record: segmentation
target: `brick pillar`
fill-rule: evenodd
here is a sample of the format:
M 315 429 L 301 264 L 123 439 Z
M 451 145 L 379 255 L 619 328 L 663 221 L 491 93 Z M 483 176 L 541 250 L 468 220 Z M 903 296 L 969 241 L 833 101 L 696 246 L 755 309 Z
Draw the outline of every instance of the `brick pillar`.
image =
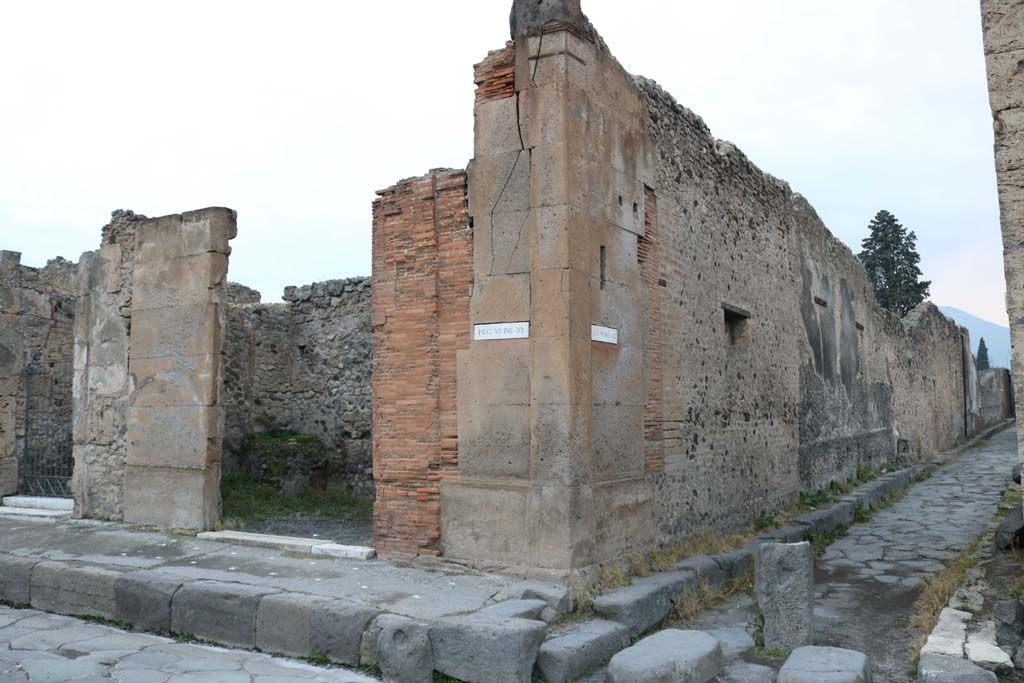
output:
M 221 357 L 222 312 L 230 241 L 236 234 L 236 215 L 228 209 L 209 209 L 139 222 L 135 238 L 129 362 L 132 385 L 128 422 L 124 512 L 124 522 L 172 528 L 213 529 L 220 521 L 220 457 L 223 425 Z
M 442 541 L 445 555 L 481 564 L 516 565 L 565 572 L 653 546 L 653 491 L 646 474 L 644 443 L 646 293 L 639 270 L 638 239 L 644 232 L 644 183 L 652 184 L 653 147 L 646 133 L 646 112 L 631 79 L 598 42 L 573 1 L 530 3 L 522 1 L 513 10 L 514 88 L 493 87 L 501 55 L 493 52 L 477 75 L 475 157 L 469 174 L 470 210 L 474 224 L 474 282 L 470 322 L 475 326 L 529 322 L 529 334 L 511 338 L 476 338 L 458 360 L 459 474 L 442 485 Z M 613 344 L 592 339 L 594 325 L 609 329 Z
M 377 492 L 374 510 L 374 540 L 378 552 L 392 556 L 437 555 L 440 551 L 440 481 L 456 473 L 459 458 L 456 406 L 456 353 L 469 343 L 469 295 L 472 283 L 472 233 L 467 214 L 465 173 L 461 171 L 435 171 L 426 176 L 404 181 L 380 193 L 373 207 L 373 265 L 372 290 L 373 350 L 373 461 Z

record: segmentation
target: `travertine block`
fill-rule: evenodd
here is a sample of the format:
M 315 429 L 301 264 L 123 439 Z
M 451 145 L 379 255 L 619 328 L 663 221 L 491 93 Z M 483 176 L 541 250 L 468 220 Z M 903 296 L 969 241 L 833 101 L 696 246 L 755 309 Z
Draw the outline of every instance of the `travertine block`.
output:
M 131 355 L 132 359 L 145 358 L 158 358 L 172 356 L 200 356 L 219 352 L 222 332 L 218 304 L 211 303 L 204 306 L 181 306 L 133 311 L 131 334 Z
M 561 270 L 568 269 L 586 272 L 591 268 L 592 262 L 588 257 L 592 244 L 596 243 L 596 239 L 592 238 L 587 216 L 583 210 L 573 205 L 548 206 L 532 209 L 531 215 L 533 247 L 530 255 L 532 268 L 538 270 Z
M 125 480 L 124 521 L 128 523 L 175 529 L 207 529 L 215 527 L 219 522 L 219 471 L 215 468 L 193 469 L 128 465 Z
M 471 405 L 530 405 L 530 339 L 515 340 L 483 341 L 474 343 L 471 350 L 458 352 L 458 371 L 459 383 L 458 400 L 466 402 L 467 407 Z
M 459 443 L 460 473 L 473 478 L 524 478 L 529 476 L 530 466 L 530 405 L 488 405 L 463 402 L 460 396 Z
M 211 288 L 226 282 L 228 258 L 225 254 L 212 252 L 172 259 L 166 259 L 137 263 L 134 270 L 132 312 L 149 309 L 187 306 L 204 307 L 211 298 Z
M 220 443 L 210 443 L 219 434 L 222 411 L 219 407 L 158 405 L 154 406 L 134 406 L 129 409 L 129 423 L 127 436 L 129 464 L 140 465 L 202 468 L 215 464 L 220 457 Z
M 477 272 L 483 275 L 496 275 L 529 273 L 530 267 L 531 228 L 530 210 L 494 214 L 493 218 L 487 213 L 475 220 L 474 263 Z
M 642 405 L 594 405 L 592 409 L 593 429 L 592 433 L 593 447 L 594 477 L 596 481 L 605 481 L 630 477 L 639 477 L 643 475 L 645 466 L 643 449 L 636 446 L 643 442 L 643 431 L 644 425 Z
M 529 274 L 484 276 L 474 284 L 470 307 L 470 318 L 473 324 L 482 324 L 504 322 L 526 322 L 531 320 L 530 307 L 530 290 L 531 286 Z
M 194 356 L 171 356 L 156 358 L 133 358 L 129 364 L 135 389 L 132 398 L 132 404 L 137 407 L 156 406 L 212 406 L 218 403 L 219 384 L 218 380 L 220 360 L 220 355 L 206 354 Z
M 152 219 L 139 223 L 136 232 L 136 245 L 134 259 L 136 264 L 161 259 L 170 259 L 210 252 L 230 254 L 229 241 L 237 235 L 237 217 L 234 211 L 224 208 L 210 208 L 202 210 Z

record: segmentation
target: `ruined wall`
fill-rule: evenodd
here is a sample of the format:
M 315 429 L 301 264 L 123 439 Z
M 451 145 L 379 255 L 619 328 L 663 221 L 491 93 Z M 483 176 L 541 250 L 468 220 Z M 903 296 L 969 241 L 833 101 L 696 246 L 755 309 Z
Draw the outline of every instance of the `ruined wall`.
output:
M 374 492 L 370 440 L 371 418 L 370 378 L 371 374 L 370 278 L 354 278 L 286 288 L 282 304 L 261 304 L 254 292 L 232 287 L 224 345 L 225 436 L 223 465 L 225 474 L 236 472 L 244 435 L 280 427 L 317 438 L 332 452 L 331 481 L 318 483 L 343 488 L 355 496 L 372 497 Z
M 78 272 L 77 265 L 60 258 L 49 261 L 43 269 L 21 265 L 18 252 L 0 251 L 0 496 L 19 492 L 19 461 L 23 452 L 25 436 L 26 390 L 24 372 L 26 364 L 34 361 L 49 365 L 71 357 L 73 338 L 73 320 Z
M 373 272 L 372 283 L 373 366 L 372 375 L 374 477 L 377 485 L 374 509 L 374 538 L 377 551 L 389 555 L 439 555 L 441 534 L 440 481 L 455 474 L 459 459 L 456 402 L 456 353 L 469 345 L 469 306 L 472 283 L 472 229 L 467 210 L 467 179 L 464 172 L 443 169 L 381 191 L 373 206 Z
M 665 472 L 656 475 L 660 540 L 678 540 L 697 529 L 735 527 L 782 508 L 799 494 L 896 459 L 896 438 L 909 439 L 917 453 L 930 456 L 980 425 L 973 398 L 970 359 L 962 354 L 964 331 L 926 303 L 901 320 L 878 307 L 868 277 L 853 253 L 827 230 L 811 206 L 784 183 L 762 172 L 730 143 L 715 140 L 704 122 L 649 80 L 636 79 L 645 95 L 658 156 L 656 241 L 663 293 L 651 295 L 658 306 L 662 392 L 660 429 L 646 435 L 648 451 L 657 443 L 664 450 Z M 657 372 L 648 359 L 648 383 Z
M 81 278 L 75 316 L 74 352 L 73 433 L 75 516 L 118 521 L 123 520 L 124 476 L 127 449 L 128 401 L 133 385 L 129 372 L 129 347 L 136 227 L 145 217 L 129 211 L 115 211 L 109 224 L 103 228 L 100 250 L 84 254 L 80 260 Z
M 994 118 L 995 156 L 1001 216 L 1007 295 L 1007 305 L 1012 337 L 1012 370 L 1015 378 L 1024 378 L 1024 0 L 982 0 L 984 39 L 991 106 Z M 1018 421 L 1018 441 L 1021 459 L 1024 464 L 1024 423 Z M 1024 400 L 1024 382 L 1018 379 L 1014 387 L 1016 404 Z
M 979 372 L 979 392 L 979 406 L 978 413 L 982 424 L 990 424 L 1015 415 L 1015 407 L 1013 397 L 1013 389 L 1010 372 L 1001 368 L 993 368 Z

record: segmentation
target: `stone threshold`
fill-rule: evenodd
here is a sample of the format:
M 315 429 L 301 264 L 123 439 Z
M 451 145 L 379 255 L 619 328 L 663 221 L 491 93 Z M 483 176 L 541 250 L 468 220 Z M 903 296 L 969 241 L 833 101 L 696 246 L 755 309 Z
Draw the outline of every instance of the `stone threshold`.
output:
M 265 548 L 304 554 L 356 560 L 373 560 L 376 556 L 376 551 L 373 547 L 343 545 L 318 539 L 282 536 L 236 531 L 220 531 L 216 532 L 202 532 L 196 535 L 198 539 L 251 547 Z

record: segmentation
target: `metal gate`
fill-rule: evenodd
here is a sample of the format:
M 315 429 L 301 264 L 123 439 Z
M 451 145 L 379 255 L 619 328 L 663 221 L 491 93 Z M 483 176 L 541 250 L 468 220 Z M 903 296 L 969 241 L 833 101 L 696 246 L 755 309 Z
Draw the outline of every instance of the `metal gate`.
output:
M 55 497 L 70 497 L 73 465 L 71 400 L 73 369 L 71 357 L 50 361 L 33 361 L 25 368 L 25 436 L 23 453 L 19 468 L 20 475 L 19 492 L 23 495 Z

